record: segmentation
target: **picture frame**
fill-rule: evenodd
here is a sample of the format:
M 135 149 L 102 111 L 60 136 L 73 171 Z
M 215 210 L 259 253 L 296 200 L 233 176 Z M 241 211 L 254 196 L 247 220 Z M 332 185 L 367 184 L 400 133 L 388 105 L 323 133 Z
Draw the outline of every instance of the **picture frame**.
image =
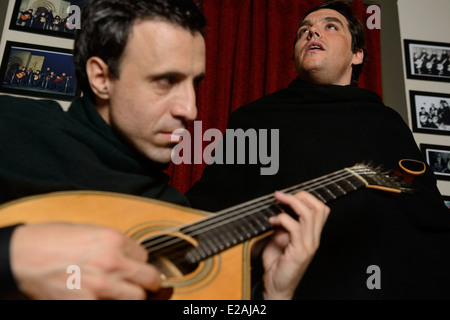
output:
M 420 144 L 420 148 L 425 157 L 428 164 L 432 170 L 438 180 L 445 180 L 450 181 L 450 146 L 435 145 L 427 144 Z
M 77 6 L 78 14 L 84 4 L 85 0 L 48 1 L 34 0 L 15 0 L 14 7 L 9 27 L 12 30 L 34 33 L 44 35 L 73 39 L 76 28 L 72 27 L 71 24 L 75 25 L 72 19 L 67 19 L 73 17 L 76 12 L 68 8 L 71 6 Z
M 418 91 L 410 91 L 410 103 L 412 124 L 413 132 L 442 135 L 450 135 L 450 94 Z
M 414 40 L 404 39 L 405 60 L 407 75 L 407 79 L 413 79 L 433 81 L 437 81 L 450 82 L 450 44 L 446 43 Z
M 445 206 L 449 209 L 450 209 L 450 196 L 445 196 L 444 194 L 443 198 Z
M 75 98 L 80 96 L 80 90 L 77 82 L 72 54 L 72 50 L 10 41 L 7 41 L 0 69 L 0 92 L 12 94 L 71 101 Z

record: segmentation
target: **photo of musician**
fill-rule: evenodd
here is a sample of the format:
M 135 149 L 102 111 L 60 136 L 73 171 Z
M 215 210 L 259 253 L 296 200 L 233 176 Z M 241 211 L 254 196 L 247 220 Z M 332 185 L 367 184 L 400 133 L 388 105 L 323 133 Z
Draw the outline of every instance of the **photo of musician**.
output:
M 410 47 L 412 60 L 410 61 L 411 65 L 411 71 L 414 75 L 429 76 L 448 78 L 450 78 L 450 48 L 428 46 L 412 45 Z
M 17 25 L 23 26 L 26 27 L 30 27 L 34 16 L 33 15 L 33 9 L 27 9 L 29 10 L 21 11 L 19 13 L 19 17 L 17 21 Z
M 445 176 L 450 179 L 450 151 L 446 150 L 427 149 L 426 153 L 426 157 L 428 162 L 438 179 Z
M 59 95 L 69 96 L 73 98 L 76 94 L 76 87 L 75 68 L 73 63 L 71 54 L 62 53 L 45 50 L 31 49 L 23 47 L 11 47 L 9 54 L 5 53 L 2 69 L 3 74 L 1 77 L 2 81 L 1 86 L 2 91 L 40 96 Z
M 41 85 L 42 81 L 42 73 L 41 75 L 40 70 L 37 70 L 33 73 L 32 78 L 30 85 L 33 87 L 39 87 Z
M 416 125 L 418 129 L 427 129 L 441 131 L 448 131 L 450 134 L 450 98 L 438 96 L 429 96 L 417 94 L 414 98 L 414 102 L 416 107 Z
M 11 24 L 11 28 L 46 34 L 55 34 L 60 33 L 72 36 L 75 30 L 68 27 L 67 22 L 72 13 L 67 13 L 69 6 L 75 5 L 81 8 L 82 6 L 83 0 L 71 0 L 67 1 L 59 0 L 50 0 L 45 2 L 33 0 L 17 0 Z

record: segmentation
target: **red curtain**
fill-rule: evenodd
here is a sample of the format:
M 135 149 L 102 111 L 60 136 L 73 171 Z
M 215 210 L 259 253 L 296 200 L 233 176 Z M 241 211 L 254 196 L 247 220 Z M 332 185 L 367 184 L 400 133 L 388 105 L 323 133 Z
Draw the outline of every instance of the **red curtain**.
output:
M 204 0 L 203 6 L 208 25 L 206 39 L 207 60 L 206 67 L 206 78 L 199 87 L 197 96 L 198 120 L 202 122 L 202 132 L 215 127 L 224 133 L 230 113 L 239 107 L 254 100 L 287 86 L 295 77 L 292 55 L 296 30 L 300 20 L 309 9 L 323 2 L 322 0 Z M 376 29 L 370 30 L 366 28 L 366 37 L 368 56 L 358 86 L 370 89 L 381 95 L 380 32 Z M 200 178 L 205 164 L 184 164 L 177 165 L 171 164 L 167 172 L 172 177 L 171 184 L 182 192 L 187 191 L 192 184 Z M 370 15 L 360 0 L 355 0 L 351 4 L 355 12 L 364 24 Z M 206 147 L 211 142 L 205 142 L 202 147 Z M 193 137 L 193 125 L 189 129 Z

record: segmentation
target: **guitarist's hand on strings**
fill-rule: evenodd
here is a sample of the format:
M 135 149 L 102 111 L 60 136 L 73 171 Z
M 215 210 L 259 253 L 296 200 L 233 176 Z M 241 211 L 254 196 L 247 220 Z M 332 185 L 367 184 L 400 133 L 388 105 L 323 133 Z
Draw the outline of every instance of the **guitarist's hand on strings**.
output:
M 288 299 L 292 299 L 296 289 L 314 256 L 319 246 L 321 233 L 330 211 L 329 207 L 309 193 L 302 191 L 294 195 L 290 195 L 279 192 L 274 193 L 276 200 L 283 204 L 290 206 L 293 211 L 298 215 L 298 221 L 287 214 L 283 213 L 270 219 L 270 223 L 276 227 L 276 230 L 264 249 L 262 258 L 264 269 L 264 295 L 265 299 L 273 299 L 277 300 Z
M 147 262 L 147 251 L 118 231 L 104 227 L 59 223 L 49 224 L 18 226 L 12 237 L 10 256 L 13 274 L 19 287 L 28 298 L 35 299 L 56 299 L 60 300 L 71 299 L 146 299 L 146 291 L 156 291 L 160 289 L 162 281 L 159 271 Z M 79 266 L 81 288 L 70 289 L 67 283 L 72 274 L 68 272 L 68 267 L 73 265 Z

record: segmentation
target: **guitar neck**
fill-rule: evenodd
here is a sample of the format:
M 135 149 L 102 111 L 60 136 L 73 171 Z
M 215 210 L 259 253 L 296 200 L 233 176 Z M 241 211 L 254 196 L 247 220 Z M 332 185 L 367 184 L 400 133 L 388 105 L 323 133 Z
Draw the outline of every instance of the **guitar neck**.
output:
M 271 194 L 227 209 L 219 212 L 215 215 L 194 224 L 183 227 L 180 231 L 184 234 L 195 239 L 198 243 L 198 246 L 192 248 L 186 255 L 185 259 L 190 263 L 197 263 L 217 253 L 233 246 L 270 231 L 273 227 L 268 221 L 269 218 L 285 211 L 281 205 L 275 201 L 273 194 Z M 370 169 L 362 165 L 348 169 L 344 169 L 328 175 L 282 190 L 283 192 L 293 194 L 302 190 L 310 192 L 325 203 L 328 203 L 355 191 L 366 187 L 368 183 L 361 175 L 372 173 Z

